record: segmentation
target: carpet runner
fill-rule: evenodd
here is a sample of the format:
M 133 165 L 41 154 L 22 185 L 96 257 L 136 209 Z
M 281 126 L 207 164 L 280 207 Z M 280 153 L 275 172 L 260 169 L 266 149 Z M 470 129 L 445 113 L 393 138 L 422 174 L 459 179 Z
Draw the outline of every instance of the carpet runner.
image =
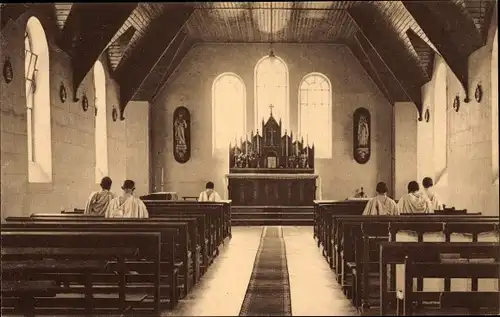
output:
M 291 316 L 291 304 L 289 278 L 286 255 L 285 243 L 283 236 L 281 227 L 264 227 L 262 232 L 260 244 L 256 256 L 252 273 L 242 305 L 239 316 Z

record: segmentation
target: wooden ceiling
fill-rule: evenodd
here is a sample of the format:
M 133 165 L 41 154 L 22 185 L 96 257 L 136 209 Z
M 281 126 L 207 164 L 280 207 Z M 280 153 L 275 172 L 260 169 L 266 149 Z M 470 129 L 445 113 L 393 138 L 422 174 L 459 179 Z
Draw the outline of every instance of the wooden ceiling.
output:
M 31 7 L 52 7 L 54 23 L 65 36 L 61 46 L 71 48 L 79 47 L 76 38 L 85 35 L 83 30 L 71 30 L 77 27 L 98 35 L 98 49 L 108 54 L 110 65 L 118 82 L 132 89 L 121 101 L 122 111 L 129 100 L 152 100 L 194 43 L 338 43 L 348 45 L 389 102 L 404 101 L 414 101 L 420 113 L 423 109 L 419 86 L 431 79 L 435 54 L 441 54 L 466 87 L 465 71 L 460 63 L 480 44 L 484 45 L 496 2 L 492 0 L 441 0 L 435 1 L 364 1 L 272 2 L 139 3 L 120 10 L 126 4 L 116 4 L 105 13 L 97 13 L 95 17 L 112 24 L 104 31 L 73 22 L 78 16 L 90 10 L 69 3 L 61 3 L 37 5 L 1 4 L 1 28 L 9 18 L 14 20 Z M 111 4 L 88 3 L 96 12 L 103 11 Z M 119 11 L 128 15 L 123 21 L 118 17 L 109 17 Z M 148 61 L 141 61 L 140 57 L 145 51 L 148 55 Z M 458 32 L 451 29 L 451 25 L 460 26 Z M 456 56 L 451 53 L 455 50 L 460 52 Z M 144 78 L 129 79 L 136 75 Z M 145 75 L 143 65 L 149 70 Z M 84 67 L 82 72 L 91 70 Z M 71 25 L 67 25 L 69 20 L 73 21 Z

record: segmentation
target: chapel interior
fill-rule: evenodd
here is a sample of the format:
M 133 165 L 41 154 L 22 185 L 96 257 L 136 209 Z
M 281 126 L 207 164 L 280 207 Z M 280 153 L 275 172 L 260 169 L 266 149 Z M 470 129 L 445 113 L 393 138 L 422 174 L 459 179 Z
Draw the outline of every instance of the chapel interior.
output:
M 436 0 L 427 1 L 380 1 L 37 3 L 0 3 L 0 83 L 2 316 L 375 316 L 500 314 L 500 288 L 498 108 L 498 39 L 497 0 Z M 148 219 L 110 218 L 86 214 L 90 194 L 101 189 L 104 177 L 110 177 L 115 195 L 126 191 L 126 180 L 133 180 L 132 195 L 148 209 Z M 423 192 L 426 176 L 443 206 L 429 213 L 379 215 L 364 211 L 379 192 L 378 182 L 387 184 L 386 195 L 397 203 L 410 193 L 409 182 L 416 181 Z M 204 192 L 210 182 L 221 199 L 214 201 Z

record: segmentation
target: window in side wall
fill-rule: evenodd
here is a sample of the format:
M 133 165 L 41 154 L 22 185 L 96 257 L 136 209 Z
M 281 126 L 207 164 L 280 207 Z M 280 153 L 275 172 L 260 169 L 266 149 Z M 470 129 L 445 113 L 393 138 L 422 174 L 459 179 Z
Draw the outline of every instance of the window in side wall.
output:
M 212 148 L 214 156 L 221 156 L 228 157 L 228 151 L 230 142 L 234 145 L 235 139 L 245 138 L 246 128 L 246 88 L 242 79 L 234 73 L 227 72 L 220 75 L 214 80 L 212 88 Z
M 332 158 L 332 106 L 331 85 L 329 80 L 325 75 L 318 73 L 310 73 L 304 77 L 299 86 L 299 133 L 301 137 L 311 145 L 314 144 L 315 148 L 315 158 Z
M 24 42 L 25 48 L 25 86 L 27 121 L 27 149 L 28 179 L 30 183 L 48 183 L 52 182 L 52 157 L 51 124 L 50 89 L 49 56 L 49 51 L 46 36 L 43 27 L 40 22 L 36 17 L 31 17 L 27 22 Z
M 107 114 L 106 91 L 106 79 L 103 66 L 101 62 L 97 61 L 94 66 L 93 72 L 94 76 L 95 102 L 96 111 L 95 120 L 95 177 L 96 183 L 99 183 L 104 176 L 108 176 L 108 153 L 107 144 L 108 140 L 107 135 Z

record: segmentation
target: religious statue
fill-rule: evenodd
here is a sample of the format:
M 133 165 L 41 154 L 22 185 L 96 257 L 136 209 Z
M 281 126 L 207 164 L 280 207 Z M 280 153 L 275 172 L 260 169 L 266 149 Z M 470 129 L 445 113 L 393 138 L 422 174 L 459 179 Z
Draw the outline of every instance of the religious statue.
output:
M 175 130 L 175 137 L 176 145 L 186 145 L 185 132 L 186 127 L 187 129 L 187 124 L 183 117 L 183 113 L 180 113 L 176 119 L 174 124 Z
M 358 125 L 358 138 L 359 146 L 362 147 L 366 147 L 368 146 L 369 138 L 369 131 L 367 121 L 365 116 L 361 116 Z
M 190 127 L 190 115 L 189 111 L 186 107 L 182 106 L 177 108 L 174 112 L 173 119 L 173 143 L 174 157 L 177 162 L 181 163 L 185 163 L 189 160 L 191 152 Z

